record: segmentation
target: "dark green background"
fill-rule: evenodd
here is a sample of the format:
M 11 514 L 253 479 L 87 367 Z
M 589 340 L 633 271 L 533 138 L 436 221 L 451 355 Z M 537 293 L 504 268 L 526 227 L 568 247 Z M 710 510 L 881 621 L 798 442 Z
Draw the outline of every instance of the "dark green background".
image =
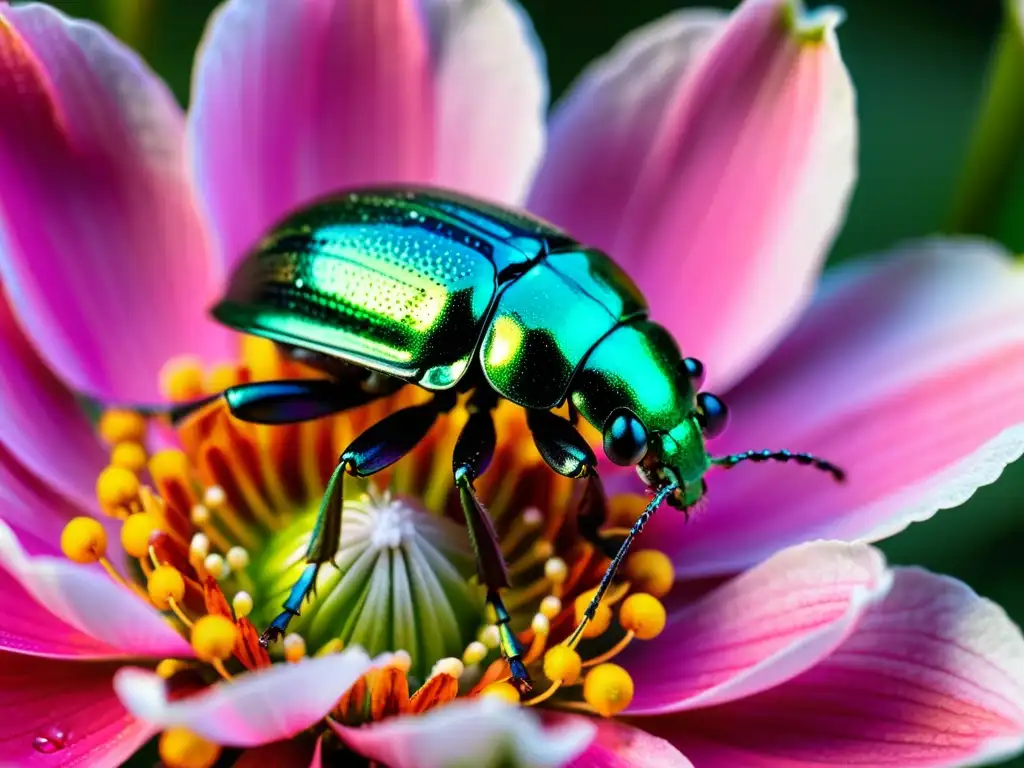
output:
M 845 7 L 849 16 L 839 32 L 842 50 L 857 87 L 861 130 L 860 181 L 846 226 L 832 254 L 833 262 L 887 246 L 899 239 L 935 232 L 944 226 L 983 90 L 989 56 L 1002 13 L 999 0 L 850 0 Z M 967 506 L 946 511 L 881 545 L 893 562 L 918 564 L 957 576 L 1006 607 L 1019 623 L 1024 619 L 1024 560 L 1017 560 L 1024 540 L 1024 467 L 1019 462 L 995 485 L 981 490 Z M 683 5 L 734 6 L 733 2 L 687 3 L 658 0 L 524 0 L 545 44 L 554 96 L 562 92 L 581 68 L 631 29 Z M 66 0 L 54 3 L 72 14 L 99 18 L 140 49 L 186 103 L 192 54 L 214 0 Z M 1024 185 L 1016 185 L 1008 203 L 995 216 L 991 234 L 1024 251 L 1024 230 L 1015 211 L 1024 211 Z

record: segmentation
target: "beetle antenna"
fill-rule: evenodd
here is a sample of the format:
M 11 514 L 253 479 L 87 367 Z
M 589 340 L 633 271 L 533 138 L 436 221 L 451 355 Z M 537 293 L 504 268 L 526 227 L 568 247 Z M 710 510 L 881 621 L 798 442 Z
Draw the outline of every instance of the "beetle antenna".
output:
M 806 452 L 794 453 L 787 450 L 767 450 L 755 451 L 751 450 L 719 457 L 711 458 L 711 464 L 728 469 L 746 461 L 759 462 L 769 461 L 778 462 L 795 462 L 799 464 L 812 467 L 831 474 L 837 482 L 844 482 L 846 478 L 846 472 L 834 464 L 824 459 Z

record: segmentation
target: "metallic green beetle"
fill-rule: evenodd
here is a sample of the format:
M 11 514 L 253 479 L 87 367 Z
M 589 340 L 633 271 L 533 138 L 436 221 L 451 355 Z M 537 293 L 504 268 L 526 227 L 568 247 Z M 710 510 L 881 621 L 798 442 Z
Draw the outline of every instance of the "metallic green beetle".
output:
M 818 467 L 843 480 L 841 469 L 812 455 L 768 450 L 711 458 L 704 442 L 724 429 L 728 411 L 716 396 L 697 392 L 704 378 L 701 362 L 683 357 L 667 330 L 648 319 L 645 299 L 627 275 L 604 253 L 583 245 L 543 220 L 470 198 L 427 188 L 373 188 L 338 195 L 302 209 L 276 226 L 240 264 L 213 315 L 226 326 L 282 344 L 296 357 L 331 374 L 332 378 L 244 384 L 222 393 L 233 415 L 260 423 L 289 423 L 338 413 L 413 383 L 435 394 L 428 403 L 396 411 L 362 434 L 343 452 L 326 491 L 307 556 L 308 566 L 262 639 L 265 645 L 283 633 L 314 584 L 319 566 L 332 561 L 339 547 L 343 475 L 370 476 L 400 459 L 424 437 L 437 416 L 455 407 L 457 394 L 467 392 L 470 417 L 454 448 L 453 470 L 480 574 L 497 617 L 504 654 L 519 690 L 529 689 L 529 680 L 500 593 L 509 581 L 495 532 L 473 486 L 490 462 L 496 439 L 491 412 L 502 397 L 524 408 L 539 452 L 554 472 L 587 481 L 578 517 L 579 531 L 613 558 L 598 591 L 569 642 L 574 642 L 593 614 L 632 541 L 663 501 L 685 511 L 707 493 L 703 477 L 711 465 L 730 467 L 746 460 L 794 461 Z M 624 540 L 611 544 L 598 533 L 606 510 L 595 454 L 573 426 L 579 415 L 602 432 L 606 456 L 616 464 L 635 467 L 655 495 Z M 551 412 L 569 401 L 569 421 Z M 174 417 L 183 418 L 201 403 L 179 408 Z

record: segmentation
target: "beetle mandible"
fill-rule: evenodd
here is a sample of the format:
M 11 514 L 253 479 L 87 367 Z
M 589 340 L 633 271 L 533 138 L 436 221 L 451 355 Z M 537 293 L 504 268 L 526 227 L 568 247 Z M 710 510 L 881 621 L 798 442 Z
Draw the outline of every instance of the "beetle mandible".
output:
M 490 463 L 497 439 L 491 413 L 501 398 L 523 407 L 536 446 L 551 470 L 586 482 L 578 517 L 580 533 L 612 558 L 595 596 L 567 644 L 576 644 L 634 540 L 663 501 L 685 511 L 706 495 L 704 475 L 711 466 L 732 467 L 743 461 L 791 461 L 825 470 L 841 481 L 844 472 L 830 462 L 805 453 L 760 450 L 712 458 L 704 443 L 725 429 L 728 409 L 718 397 L 701 391 L 703 364 L 682 354 L 666 329 L 648 319 L 646 300 L 630 279 L 608 256 L 531 215 L 437 189 L 403 187 L 358 189 L 313 203 L 283 220 L 240 262 L 213 314 L 225 326 L 277 342 L 295 357 L 329 374 L 328 378 L 247 383 L 171 411 L 177 421 L 222 398 L 235 418 L 272 425 L 314 419 L 360 406 L 412 383 L 433 393 L 429 402 L 395 411 L 357 437 L 341 455 L 327 487 L 307 553 L 307 567 L 261 640 L 265 646 L 283 633 L 314 585 L 319 567 L 335 558 L 339 547 L 344 475 L 371 476 L 399 460 L 424 438 L 437 416 L 453 409 L 463 393 L 470 416 L 454 447 L 452 469 L 487 599 L 494 610 L 513 683 L 523 692 L 530 684 L 500 593 L 510 583 L 495 531 L 473 485 Z M 610 542 L 600 535 L 606 507 L 594 452 L 575 427 L 579 416 L 601 431 L 605 455 L 615 464 L 635 467 L 654 497 L 621 542 Z M 551 412 L 568 402 L 569 420 Z

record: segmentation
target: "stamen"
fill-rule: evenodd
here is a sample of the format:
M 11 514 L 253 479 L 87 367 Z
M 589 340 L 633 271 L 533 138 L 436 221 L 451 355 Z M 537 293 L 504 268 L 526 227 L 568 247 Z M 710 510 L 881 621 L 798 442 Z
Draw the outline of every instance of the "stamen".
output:
M 486 645 L 479 641 L 472 641 L 466 647 L 463 653 L 462 660 L 463 664 L 467 667 L 472 667 L 481 662 L 487 657 L 489 650 Z
M 545 577 L 557 590 L 566 580 L 568 573 L 568 567 L 564 559 L 557 557 L 551 557 L 545 563 Z
M 205 394 L 203 368 L 202 364 L 198 359 L 191 357 L 182 357 L 169 361 L 163 368 L 160 375 L 160 385 L 161 393 L 169 400 L 173 402 L 185 402 L 200 398 Z
M 134 442 L 122 442 L 115 445 L 111 453 L 110 465 L 124 468 L 134 473 L 142 472 L 146 468 L 148 461 L 148 453 L 142 444 Z
M 612 615 L 609 600 L 605 599 L 598 605 L 593 617 L 582 627 L 581 637 L 588 639 L 597 637 L 605 633 L 611 625 Z M 574 602 L 575 614 L 577 625 L 581 625 L 586 617 L 585 612 L 591 601 L 596 594 L 597 587 L 578 596 Z
M 614 664 L 603 664 L 590 670 L 584 681 L 583 692 L 584 699 L 596 712 L 605 717 L 610 717 L 624 710 L 632 701 L 634 690 L 632 678 L 622 667 Z
M 478 640 L 488 648 L 492 650 L 498 648 L 500 644 L 500 629 L 494 624 L 488 624 L 478 633 Z
M 223 662 L 231 656 L 240 637 L 240 633 L 235 623 L 226 617 L 218 615 L 206 615 L 197 620 L 192 628 L 191 643 L 197 657 L 202 660 L 212 664 L 221 676 L 228 680 L 232 679 L 230 675 L 225 668 Z
M 114 581 L 128 588 L 132 588 L 121 576 L 105 556 L 107 544 L 106 531 L 100 522 L 90 517 L 81 516 L 72 519 L 63 529 L 61 539 L 61 548 L 64 555 L 74 562 L 84 564 L 99 563 Z
M 160 759 L 167 768 L 212 768 L 219 758 L 221 753 L 221 747 L 183 728 L 174 728 L 166 731 L 161 735 L 159 742 L 159 751 Z
M 459 659 L 452 657 L 447 657 L 437 661 L 433 667 L 430 676 L 431 677 L 441 674 L 445 674 L 457 680 L 462 676 L 465 668 L 463 662 Z
M 295 663 L 303 659 L 306 655 L 306 643 L 302 636 L 295 633 L 290 633 L 283 639 L 284 654 L 286 661 L 290 663 Z
M 146 420 L 142 415 L 134 411 L 119 409 L 111 409 L 104 412 L 99 419 L 98 428 L 101 437 L 106 444 L 113 447 L 123 443 L 131 443 L 138 444 L 144 441 L 147 429 Z
M 155 671 L 157 675 L 164 679 L 169 679 L 182 670 L 187 669 L 189 665 L 185 662 L 175 659 L 165 659 L 157 664 Z
M 219 549 L 226 550 L 230 548 L 231 544 L 227 537 L 211 523 L 212 516 L 209 507 L 202 503 L 198 503 L 192 506 L 190 513 L 190 521 L 205 534 L 209 541 L 213 541 Z
M 550 631 L 550 623 L 547 617 L 538 612 L 533 618 L 531 625 L 534 635 L 530 647 L 523 657 L 523 663 L 529 665 L 538 659 L 544 651 Z
M 535 706 L 548 699 L 564 685 L 573 685 L 578 680 L 582 667 L 582 662 L 578 653 L 564 645 L 559 645 L 552 648 L 545 654 L 543 666 L 545 676 L 552 681 L 552 685 L 542 693 L 525 702 L 526 706 Z
M 667 620 L 666 610 L 660 601 L 651 594 L 637 593 L 629 596 L 623 603 L 620 609 L 619 621 L 624 628 L 641 640 L 649 640 L 659 636 L 666 626 Z
M 121 542 L 124 549 L 131 557 L 144 560 L 148 554 L 152 535 L 159 530 L 157 522 L 149 513 L 136 513 L 126 519 L 121 530 Z
M 518 704 L 522 701 L 519 692 L 509 683 L 503 681 L 494 683 L 488 686 L 482 691 L 480 695 L 485 696 L 493 696 L 511 703 Z
M 633 585 L 634 589 L 647 593 L 659 598 L 665 596 L 671 589 L 675 579 L 673 565 L 669 557 L 659 550 L 651 549 L 634 551 L 628 557 L 624 565 L 624 575 Z
M 541 602 L 539 611 L 550 620 L 554 620 L 562 611 L 562 602 L 556 595 L 547 595 Z
M 100 505 L 105 514 L 116 517 L 125 517 L 128 513 L 141 510 L 138 502 L 140 487 L 140 483 L 136 475 L 124 467 L 118 466 L 108 466 L 99 475 L 96 486 L 96 494 Z
M 223 578 L 228 574 L 223 557 L 217 553 L 210 553 L 204 560 L 203 565 L 208 574 L 218 581 Z
M 192 626 L 192 622 L 180 608 L 179 603 L 184 599 L 185 591 L 185 582 L 181 572 L 172 566 L 160 565 L 152 571 L 147 581 L 147 587 L 149 596 L 154 605 L 161 610 L 172 610 L 186 626 Z
M 234 596 L 232 600 L 232 606 L 235 616 L 239 618 L 243 618 L 249 615 L 253 609 L 254 603 L 253 599 L 249 593 L 244 591 L 239 591 Z

